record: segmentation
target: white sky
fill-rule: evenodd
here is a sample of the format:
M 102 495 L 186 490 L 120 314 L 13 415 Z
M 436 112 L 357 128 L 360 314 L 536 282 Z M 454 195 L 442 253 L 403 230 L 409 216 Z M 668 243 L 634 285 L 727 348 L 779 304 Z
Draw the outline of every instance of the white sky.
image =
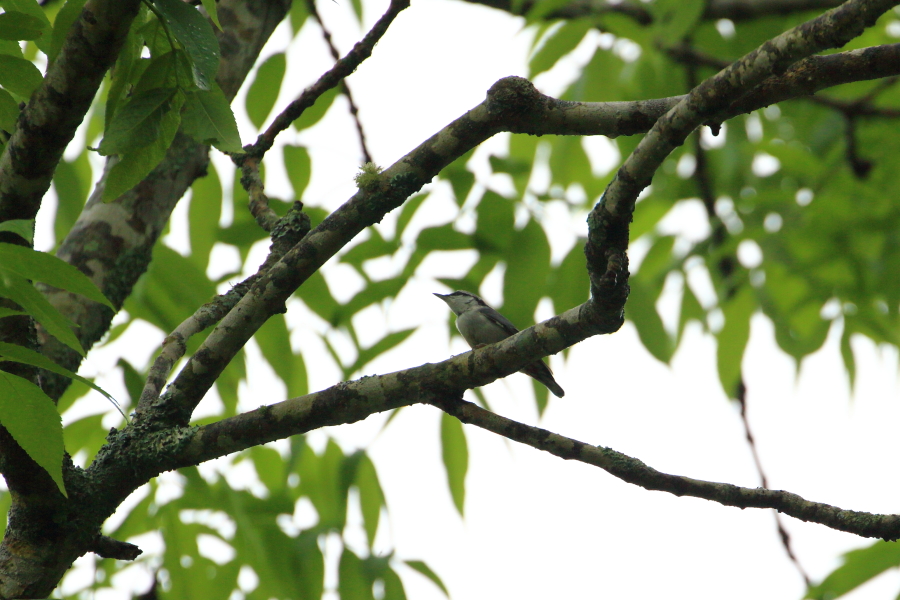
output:
M 470 454 L 465 521 L 453 509 L 440 456 L 438 411 L 427 406 L 406 408 L 380 436 L 384 415 L 327 431 L 347 450 L 366 446 L 375 460 L 390 510 L 389 528 L 383 524 L 376 544 L 403 559 L 423 559 L 444 579 L 454 599 L 639 598 L 800 599 L 805 588 L 783 550 L 770 511 L 729 509 L 710 502 L 647 491 L 622 482 L 593 467 L 564 461 L 466 425 Z M 550 361 L 567 397 L 554 400 L 539 422 L 526 377 L 518 374 L 485 388 L 493 408 L 503 415 L 587 442 L 612 447 L 666 472 L 754 487 L 759 484 L 735 406 L 726 400 L 717 381 L 714 342 L 693 325 L 669 368 L 644 351 L 628 323 L 616 334 L 586 341 L 573 349 L 565 365 L 559 356 Z M 896 353 L 857 338 L 858 385 L 851 399 L 834 332 L 823 350 L 805 362 L 798 377 L 793 362 L 774 345 L 771 324 L 757 314 L 745 363 L 751 424 L 771 485 L 844 508 L 881 512 L 898 512 L 895 455 L 895 424 L 900 416 Z M 487 88 L 503 75 L 524 74 L 532 33 L 522 31 L 521 21 L 481 7 L 445 0 L 417 0 L 401 15 L 367 62 L 350 79 L 376 163 L 387 166 L 484 98 Z M 389 330 L 422 326 L 402 347 L 367 366 L 366 374 L 400 370 L 467 350 L 461 339 L 447 340 L 447 308 L 430 294 L 444 289 L 434 278 L 462 273 L 458 258 L 426 260 L 400 298 L 389 307 L 367 311 L 372 342 Z M 314 175 L 304 201 L 332 209 L 352 195 L 359 153 L 355 132 L 340 103 L 317 128 L 287 142 L 308 144 L 313 152 Z M 837 566 L 839 553 L 871 541 L 784 517 L 800 561 L 816 581 Z M 289 72 L 276 111 L 332 64 L 317 29 L 310 24 L 290 49 Z M 115 393 L 121 378 L 112 371 L 119 352 L 142 365 L 163 334 L 137 327 L 130 336 L 93 357 L 81 373 L 100 374 L 100 383 Z M 324 346 L 303 332 L 324 331 L 323 325 L 296 306 L 288 316 L 298 326 L 293 342 L 305 352 L 313 390 L 333 384 L 340 374 L 329 359 L 317 362 Z M 361 36 L 346 0 L 319 3 L 321 13 L 343 53 Z M 284 399 L 284 392 L 257 360 L 241 398 L 246 409 Z M 571 243 L 572 234 L 586 231 L 582 218 L 570 218 L 559 205 L 547 207 L 556 255 Z M 894 570 L 849 596 L 855 600 L 893 598 L 900 586 L 900 575 Z M 443 599 L 439 589 L 407 568 L 400 571 L 410 600 Z M 446 222 L 454 213 L 448 203 L 435 197 L 417 224 Z M 350 296 L 355 286 L 345 271 L 334 271 L 328 279 L 339 299 Z M 565 65 L 536 82 L 545 93 L 558 93 L 568 73 Z M 291 191 L 275 164 L 269 163 L 268 192 L 288 198 Z M 688 210 L 671 225 L 686 232 L 704 225 Z M 366 2 L 366 29 L 383 13 L 386 1 Z M 283 25 L 263 54 L 283 50 L 289 36 Z M 63 590 L 72 592 L 85 584 L 83 568 L 68 577 Z M 168 243 L 185 248 L 177 217 Z M 226 272 L 233 257 L 222 251 L 214 270 Z M 120 583 L 144 591 L 140 575 Z M 362 540 L 358 516 L 347 537 Z M 241 135 L 246 143 L 254 135 L 244 119 Z M 308 436 L 319 446 L 326 436 L 318 431 Z M 488 299 L 498 298 L 497 286 L 483 290 Z M 302 525 L 308 511 L 300 510 L 296 521 Z M 243 90 L 234 106 L 243 107 Z

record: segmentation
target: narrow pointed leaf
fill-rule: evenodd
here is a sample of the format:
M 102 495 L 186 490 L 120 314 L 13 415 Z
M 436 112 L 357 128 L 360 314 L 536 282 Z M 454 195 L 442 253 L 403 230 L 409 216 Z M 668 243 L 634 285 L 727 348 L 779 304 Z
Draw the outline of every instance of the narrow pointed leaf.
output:
M 211 90 L 218 69 L 220 50 L 218 42 L 211 27 L 207 21 L 194 7 L 179 0 L 153 0 L 155 4 L 163 15 L 172 33 L 187 53 L 191 62 L 194 85 L 203 90 Z
M 0 296 L 8 298 L 20 305 L 23 309 L 36 320 L 52 335 L 60 341 L 83 356 L 85 352 L 79 341 L 70 328 L 71 323 L 49 303 L 43 295 L 35 289 L 31 282 L 17 275 L 7 272 L 4 277 L 0 277 Z
M 75 267 L 53 255 L 24 247 L 0 242 L 0 271 L 7 271 L 68 291 L 79 294 L 115 310 L 115 306 L 109 301 L 90 279 Z
M 415 570 L 426 577 L 439 587 L 448 599 L 450 596 L 446 587 L 440 578 L 425 562 L 418 560 L 409 560 L 404 561 L 406 565 Z
M 448 483 L 453 501 L 460 515 L 464 514 L 465 492 L 465 479 L 468 466 L 468 452 L 466 439 L 462 424 L 458 419 L 443 412 L 441 419 L 441 430 L 442 456 L 448 479 Z
M 60 416 L 52 400 L 37 386 L 25 379 L 6 372 L 0 372 L 0 422 L 29 456 L 50 475 L 62 494 L 66 495 L 62 475 L 62 463 L 64 450 L 63 431 Z
M 38 367 L 80 382 L 99 392 L 112 403 L 117 410 L 127 421 L 127 417 L 113 396 L 89 380 L 55 363 L 43 355 L 30 349 L 18 345 L 0 342 L 0 358 Z
M 213 84 L 212 90 L 206 91 L 196 91 L 187 95 L 185 105 L 185 111 L 182 117 L 184 132 L 200 142 L 210 144 L 222 151 L 236 153 L 242 150 L 240 138 L 235 119 L 228 102 L 218 85 Z

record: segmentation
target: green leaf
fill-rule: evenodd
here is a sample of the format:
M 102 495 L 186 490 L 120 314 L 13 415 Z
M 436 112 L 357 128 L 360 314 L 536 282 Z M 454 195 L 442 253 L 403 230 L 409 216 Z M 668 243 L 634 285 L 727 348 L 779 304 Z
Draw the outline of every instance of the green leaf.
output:
M 311 177 L 311 162 L 308 150 L 304 146 L 286 145 L 283 148 L 283 159 L 288 178 L 294 191 L 294 199 L 301 199 Z
M 29 456 L 50 475 L 63 495 L 67 497 L 62 476 L 62 463 L 64 450 L 63 431 L 60 416 L 52 400 L 37 386 L 25 379 L 0 370 L 0 422 Z
M 655 283 L 668 274 L 672 260 L 672 251 L 675 241 L 675 236 L 663 236 L 654 241 L 649 250 L 641 262 L 638 272 L 642 280 Z
M 672 45 L 681 41 L 694 27 L 702 15 L 706 5 L 705 0 L 657 0 L 649 5 L 654 15 L 654 28 L 661 37 L 665 45 Z
M 104 127 L 107 131 L 120 103 L 127 98 L 126 93 L 131 94 L 137 92 L 133 85 L 139 78 L 151 61 L 147 59 L 142 59 L 141 54 L 143 47 L 143 36 L 138 32 L 139 28 L 137 22 L 133 22 L 117 58 L 116 62 L 111 71 L 112 77 L 106 100 L 106 108 L 104 116 Z M 59 47 L 61 48 L 64 34 L 60 34 Z M 54 44 L 58 43 L 54 32 Z
M 389 298 L 394 298 L 400 291 L 406 283 L 406 278 L 402 277 L 393 278 L 370 283 L 367 287 L 355 296 L 346 304 L 341 307 L 338 312 L 338 318 L 347 321 L 354 315 L 364 308 Z
M 363 563 L 357 556 L 345 547 L 340 558 L 338 573 L 338 590 L 341 600 L 374 600 L 372 588 L 372 583 L 366 575 Z
M 304 111 L 301 116 L 292 123 L 294 128 L 299 132 L 315 125 L 326 113 L 340 92 L 339 88 L 336 87 L 328 90 L 318 97 L 315 103 Z
M 105 415 L 101 413 L 87 416 L 70 423 L 64 427 L 64 438 L 66 450 L 72 455 L 85 450 L 89 462 L 104 443 L 107 431 L 102 425 L 102 421 Z
M 308 379 L 305 363 L 301 354 L 292 351 L 287 323 L 283 315 L 274 315 L 261 327 L 254 336 L 265 358 L 285 385 L 289 396 L 296 397 L 308 393 Z
M 372 346 L 366 349 L 360 350 L 359 354 L 353 365 L 345 369 L 350 375 L 363 367 L 371 361 L 381 356 L 407 339 L 418 328 L 410 328 L 401 331 L 390 333 Z
M 680 310 L 679 327 L 678 332 L 679 340 L 683 332 L 686 324 L 692 320 L 695 320 L 705 327 L 706 321 L 706 312 L 701 305 L 686 280 L 683 286 L 683 295 Z
M 14 131 L 18 117 L 21 111 L 18 104 L 6 90 L 0 89 L 0 129 L 10 133 Z
M 35 45 L 46 54 L 50 47 L 50 41 L 51 24 L 44 12 L 44 9 L 38 4 L 37 0 L 3 0 L 2 5 L 7 12 L 19 12 L 27 14 L 43 23 L 42 29 L 44 33 L 33 40 Z
M 442 453 L 443 462 L 447 473 L 449 487 L 453 501 L 460 515 L 463 516 L 465 496 L 465 478 L 468 466 L 468 452 L 466 439 L 462 424 L 459 420 L 443 412 L 441 418 L 441 431 Z
M 61 7 L 54 20 L 50 48 L 47 54 L 48 60 L 51 64 L 55 61 L 69 31 L 75 22 L 80 16 L 86 0 L 67 0 L 63 6 Z
M 661 318 L 656 310 L 655 303 L 661 291 L 660 286 L 652 286 L 646 283 L 639 277 L 633 277 L 628 281 L 631 289 L 625 309 L 625 316 L 634 323 L 641 341 L 650 354 L 662 362 L 668 364 L 674 352 L 674 344 L 665 329 Z
M 0 342 L 0 359 L 7 360 L 30 365 L 38 367 L 80 382 L 99 392 L 111 402 L 127 422 L 127 418 L 118 403 L 113 396 L 89 380 L 55 363 L 40 353 L 18 345 Z
M 350 0 L 356 17 L 359 24 L 362 25 L 363 21 L 363 9 L 362 0 Z
M 527 23 L 534 23 L 542 20 L 556 10 L 570 3 L 568 0 L 538 0 L 530 7 L 526 15 Z
M 0 15 L 0 39 L 7 40 L 35 40 L 44 34 L 45 21 L 24 13 L 16 11 L 8 11 Z
M 542 46 L 529 58 L 529 73 L 528 78 L 532 79 L 537 75 L 552 68 L 559 59 L 573 51 L 581 42 L 584 37 L 595 25 L 590 19 L 579 19 L 565 22 L 542 40 Z
M 183 132 L 200 142 L 213 145 L 223 152 L 238 153 L 242 151 L 241 142 L 235 119 L 228 102 L 218 85 L 214 83 L 210 91 L 197 91 L 187 94 L 185 104 L 185 110 L 182 116 Z
M 503 314 L 518 327 L 523 328 L 533 323 L 537 303 L 548 291 L 547 287 L 550 271 L 550 246 L 542 226 L 532 219 L 522 230 L 515 233 L 506 255 L 507 268 L 505 273 L 503 287 Z
M 172 109 L 172 101 L 178 92 L 177 88 L 156 88 L 135 94 L 128 103 L 117 111 L 98 149 L 101 155 L 124 154 L 151 144 L 162 135 L 163 116 Z
M 78 339 L 70 329 L 70 322 L 51 305 L 41 293 L 36 290 L 31 282 L 20 276 L 8 272 L 0 278 L 0 296 L 6 297 L 17 303 L 52 335 L 67 346 L 84 356 L 85 352 Z
M 589 283 L 584 252 L 583 240 L 579 239 L 561 263 L 550 275 L 548 288 L 549 294 L 554 304 L 554 308 L 557 313 L 570 309 L 583 303 L 589 299 Z
M 261 128 L 272 109 L 278 97 L 286 69 L 286 59 L 284 53 L 275 53 L 263 62 L 258 69 L 246 96 L 246 108 L 248 117 L 257 129 Z
M 476 208 L 477 220 L 477 227 L 474 237 L 476 247 L 481 251 L 488 251 L 502 253 L 508 250 L 515 234 L 515 228 L 514 203 L 494 192 L 486 191 Z
M 363 521 L 370 549 L 373 546 L 379 523 L 381 509 L 385 504 L 385 499 L 380 485 L 375 467 L 368 455 L 362 454 L 356 469 L 355 483 L 359 491 L 361 509 Z
M 134 69 L 133 78 L 137 78 L 137 82 L 131 92 L 131 96 L 139 95 L 143 93 L 158 89 L 176 89 L 193 88 L 185 83 L 184 79 L 191 67 L 187 54 L 183 50 L 175 49 L 156 56 L 149 60 L 141 59 Z
M 720 381 L 727 395 L 731 398 L 736 398 L 738 384 L 741 379 L 743 355 L 749 338 L 750 328 L 750 320 L 757 306 L 755 296 L 750 286 L 742 286 L 734 297 L 729 300 L 723 307 L 725 323 L 722 329 L 717 335 L 717 362 Z
M 650 195 L 637 203 L 634 213 L 634 220 L 630 227 L 630 238 L 632 241 L 653 230 L 661 219 L 672 209 L 672 205 L 671 201 L 658 195 Z
M 211 251 L 217 240 L 219 229 L 219 220 L 222 207 L 222 188 L 217 171 L 213 168 L 208 168 L 206 176 L 196 179 L 191 186 L 191 198 L 188 211 L 189 233 L 191 252 L 190 259 L 202 272 L 206 271 Z
M 14 219 L 0 223 L 0 231 L 7 231 L 17 235 L 31 244 L 33 243 L 34 227 L 35 223 L 33 219 Z
M 854 387 L 856 371 L 856 363 L 854 353 L 850 343 L 852 333 L 849 326 L 845 320 L 844 328 L 841 336 L 840 349 L 843 361 L 848 374 L 850 389 L 852 393 Z
M 216 0 L 201 0 L 202 5 L 206 11 L 210 19 L 221 32 L 223 30 L 218 18 Z
M 199 307 L 213 298 L 215 294 L 215 286 L 193 262 L 163 244 L 158 243 L 153 250 L 153 258 L 147 271 L 138 281 L 131 296 L 125 301 L 125 308 L 131 316 L 145 320 L 165 331 L 172 331 Z M 176 294 L 169 292 L 176 289 L 180 291 Z
M 383 600 L 407 600 L 407 598 L 402 581 L 398 575 L 391 569 L 389 569 L 381 576 L 384 584 L 384 596 Z
M 140 398 L 144 386 L 145 378 L 132 364 L 123 358 L 119 358 L 116 365 L 122 369 L 123 382 L 130 399 L 130 405 L 135 406 Z
M 344 465 L 344 454 L 334 441 L 330 439 L 323 456 L 318 456 L 306 445 L 302 448 L 296 469 L 300 477 L 300 492 L 309 498 L 319 515 L 320 521 L 319 525 L 324 529 L 342 531 L 346 521 L 346 493 L 342 493 L 342 483 L 341 478 Z
M 211 90 L 219 64 L 220 52 L 218 42 L 211 27 L 207 21 L 195 8 L 179 0 L 153 0 L 155 4 L 163 15 L 172 33 L 185 50 L 190 60 L 192 66 L 193 82 L 200 90 Z
M 159 124 L 159 135 L 148 145 L 126 153 L 115 163 L 108 173 L 102 196 L 104 202 L 112 201 L 138 184 L 165 158 L 166 152 L 171 145 L 180 124 L 180 110 L 184 100 L 184 95 L 179 91 L 168 105 L 166 110 L 160 109 Z M 121 113 L 117 112 L 116 119 Z
M 54 231 L 57 242 L 61 242 L 70 231 L 85 205 L 88 195 L 92 172 L 86 151 L 83 151 L 73 162 L 62 160 L 58 163 L 53 178 L 53 183 L 58 199 Z
M 407 199 L 401 207 L 397 221 L 395 239 L 399 240 L 402 236 L 406 228 L 414 216 L 424 200 L 429 196 L 425 193 L 419 193 Z
M 0 85 L 10 92 L 27 101 L 35 90 L 43 83 L 43 77 L 40 71 L 32 62 L 25 59 L 4 54 L 0 54 Z
M 272 448 L 261 446 L 256 446 L 249 449 L 249 453 L 254 465 L 254 468 L 260 480 L 266 487 L 270 493 L 275 493 L 282 489 L 286 482 L 285 463 L 278 452 Z
M 828 600 L 840 597 L 888 570 L 895 569 L 900 565 L 900 543 L 880 540 L 868 547 L 850 551 L 843 555 L 843 564 L 832 572 L 819 584 L 811 587 L 804 598 L 818 600 Z
M 291 2 L 290 13 L 289 12 L 291 26 L 293 34 L 296 35 L 303 25 L 308 17 L 308 11 L 304 2 Z
M 306 305 L 311 310 L 328 323 L 334 324 L 335 316 L 339 306 L 332 296 L 323 276 L 320 271 L 315 271 L 297 291 L 296 294 Z
M 575 136 L 558 136 L 551 141 L 550 167 L 552 174 L 552 182 L 565 188 L 574 183 L 583 185 L 589 198 L 593 197 L 592 186 L 597 185 L 590 162 L 579 137 Z
M 454 161 L 441 172 L 441 175 L 449 181 L 452 187 L 457 205 L 461 206 L 467 198 L 474 184 L 475 180 L 474 173 L 468 170 L 467 163 L 473 156 L 474 148 Z M 514 135 L 513 140 L 517 139 Z
M 427 228 L 422 230 L 417 237 L 415 242 L 417 249 L 425 251 L 440 250 L 462 250 L 471 248 L 470 236 L 453 229 L 452 223 L 443 226 Z
M 440 578 L 425 562 L 418 560 L 409 560 L 404 561 L 406 565 L 423 575 L 433 582 L 438 587 L 439 587 L 446 597 L 450 597 L 448 590 Z
M 75 267 L 50 254 L 33 250 L 33 249 L 6 243 L 0 243 L 0 271 L 14 273 L 22 277 L 40 281 L 49 285 L 79 294 L 115 310 L 115 306 L 109 301 L 90 279 Z

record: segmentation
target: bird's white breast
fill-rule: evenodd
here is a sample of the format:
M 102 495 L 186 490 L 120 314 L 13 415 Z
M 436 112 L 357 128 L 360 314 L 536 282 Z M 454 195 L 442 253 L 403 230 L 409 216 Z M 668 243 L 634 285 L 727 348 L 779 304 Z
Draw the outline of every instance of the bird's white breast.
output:
M 500 328 L 492 321 L 480 310 L 469 310 L 458 316 L 456 322 L 457 327 L 463 337 L 471 347 L 482 345 L 492 344 L 507 338 L 508 334 Z

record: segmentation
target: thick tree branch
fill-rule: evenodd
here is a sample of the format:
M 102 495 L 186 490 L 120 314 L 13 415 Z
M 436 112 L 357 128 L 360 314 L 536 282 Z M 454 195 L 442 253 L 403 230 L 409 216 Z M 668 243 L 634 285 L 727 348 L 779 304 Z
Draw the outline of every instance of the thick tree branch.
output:
M 819 11 L 832 8 L 841 4 L 841 0 L 709 0 L 702 16 L 704 20 L 729 19 L 733 21 L 750 20 L 769 15 L 787 15 L 799 12 L 812 11 Z M 590 18 L 612 13 L 626 15 L 642 25 L 651 25 L 654 21 L 654 16 L 644 3 L 632 0 L 624 0 L 620 2 L 611 2 L 604 0 L 572 0 L 571 2 L 550 12 L 543 17 L 545 20 Z M 529 0 L 519 3 L 512 0 L 465 0 L 471 3 L 487 6 L 518 15 L 527 15 L 535 5 L 534 0 Z
M 70 31 L 57 58 L 50 66 L 42 84 L 31 97 L 0 159 L 0 222 L 15 219 L 34 219 L 43 198 L 50 186 L 55 168 L 93 101 L 103 77 L 114 62 L 140 5 L 140 0 L 89 0 Z
M 57 251 L 57 255 L 87 274 L 116 306 L 122 305 L 140 276 L 145 272 L 152 257 L 152 249 L 168 222 L 173 209 L 196 178 L 206 175 L 209 148 L 179 134 L 162 163 L 140 184 L 114 201 L 107 203 L 101 202 L 102 185 L 92 195 L 75 224 Z M 214 30 L 218 37 L 222 55 L 216 80 L 227 98 L 233 98 L 258 57 L 259 52 L 274 29 L 283 19 L 289 7 L 288 0 L 222 0 L 218 4 L 218 12 L 224 31 Z M 89 349 L 108 331 L 113 315 L 108 308 L 57 288 L 41 289 L 55 308 L 77 325 L 75 331 L 84 348 Z M 79 355 L 43 331 L 39 331 L 42 353 L 70 370 L 77 371 L 82 359 Z M 70 383 L 69 378 L 46 373 L 42 387 L 53 398 L 58 398 Z
M 86 492 L 83 474 L 69 462 L 62 465 L 69 499 L 62 498 L 52 481 L 10 439 L 1 441 L 11 477 L 31 484 L 13 497 L 6 534 L 0 549 L 0 598 L 46 598 L 77 557 L 96 548 L 100 527 L 111 512 L 102 513 L 95 497 Z M 151 250 L 178 201 L 195 178 L 205 172 L 208 148 L 179 135 L 164 162 L 143 183 L 114 202 L 103 204 L 95 193 L 57 254 L 87 273 L 108 297 L 120 306 L 149 263 Z M 226 32 L 218 35 L 223 58 L 216 78 L 227 97 L 232 97 L 258 57 L 259 50 L 286 13 L 289 3 L 285 0 L 221 0 L 218 13 Z M 78 326 L 76 332 L 87 349 L 108 330 L 112 312 L 107 308 L 57 289 L 44 289 L 46 297 Z M 76 371 L 81 357 L 43 333 L 43 354 Z M 54 399 L 60 395 L 70 380 L 44 376 L 45 388 Z M 84 78 L 76 63 L 69 63 L 74 78 Z M 115 13 L 128 3 L 116 2 L 111 10 Z M 40 483 L 44 488 L 43 493 L 29 493 Z
M 297 200 L 287 214 L 276 222 L 271 229 L 272 242 L 269 254 L 257 273 L 246 279 L 201 307 L 165 338 L 161 350 L 151 367 L 137 407 L 137 414 L 140 419 L 146 409 L 159 395 L 174 365 L 185 354 L 187 341 L 194 335 L 208 328 L 223 318 L 251 288 L 256 281 L 292 247 L 308 233 L 310 228 L 310 218 L 302 211 L 303 205 Z
M 649 490 L 662 491 L 679 496 L 688 496 L 706 499 L 728 506 L 742 508 L 771 508 L 806 522 L 813 522 L 861 536 L 891 540 L 900 539 L 900 515 L 886 515 L 846 510 L 822 503 L 808 501 L 796 494 L 762 488 L 746 488 L 724 483 L 711 482 L 662 473 L 648 466 L 641 461 L 606 447 L 590 445 L 543 429 L 526 425 L 492 413 L 457 397 L 445 396 L 433 404 L 464 423 L 468 423 L 567 460 L 575 460 L 598 467 L 618 478 Z
M 687 136 L 703 122 L 714 120 L 730 106 L 773 74 L 780 75 L 792 64 L 809 55 L 830 48 L 839 47 L 860 34 L 895 4 L 894 0 L 850 0 L 841 6 L 796 27 L 770 40 L 695 88 L 678 105 L 657 121 L 620 168 L 588 218 L 589 234 L 585 249 L 592 286 L 592 297 L 596 297 L 600 291 L 598 280 L 607 270 L 607 262 L 610 251 L 626 252 L 629 240 L 629 228 L 637 196 L 649 185 L 654 173 L 673 150 L 683 144 Z
M 325 426 L 352 423 L 376 413 L 415 403 L 430 403 L 445 395 L 458 396 L 466 389 L 482 386 L 513 373 L 534 360 L 533 356 L 555 353 L 591 336 L 616 330 L 621 324 L 618 308 L 612 307 L 610 317 L 598 326 L 593 307 L 586 303 L 493 345 L 471 351 L 434 364 L 427 364 L 397 372 L 337 384 L 325 390 L 260 408 L 201 427 L 174 427 L 159 432 L 152 421 L 135 419 L 132 425 L 120 432 L 113 431 L 87 472 L 87 479 L 97 484 L 92 493 L 101 505 L 99 511 L 112 510 L 134 489 L 161 472 L 200 463 L 257 445 L 299 434 Z
M 329 258 L 365 228 L 377 222 L 458 157 L 500 131 L 535 134 L 596 135 L 601 134 L 613 137 L 646 131 L 656 120 L 687 97 L 677 97 L 650 101 L 606 103 L 581 103 L 561 101 L 540 94 L 524 79 L 512 77 L 501 80 L 490 89 L 486 100 L 436 134 L 385 171 L 380 186 L 360 191 L 320 224 L 261 279 L 255 287 L 219 325 L 191 359 L 164 396 L 146 408 L 165 421 L 186 424 L 194 408 L 231 359 L 269 316 L 283 311 L 287 298 Z M 760 87 L 740 99 L 741 110 L 748 112 L 769 104 L 776 94 L 784 101 L 788 90 L 807 95 L 810 88 L 789 70 L 785 75 L 768 79 Z M 624 253 L 628 243 L 627 237 L 602 252 L 601 270 L 596 275 L 596 288 L 612 292 L 612 288 L 624 304 Z M 841 67 L 855 60 L 870 65 L 871 55 L 846 52 Z M 885 46 L 878 51 L 884 56 L 898 51 L 898 46 Z M 736 112 L 719 109 L 710 113 L 711 118 Z M 860 68 L 856 73 L 866 79 L 870 72 Z M 615 259 L 615 268 L 610 267 L 609 259 Z M 899 62 L 893 70 L 900 71 Z

